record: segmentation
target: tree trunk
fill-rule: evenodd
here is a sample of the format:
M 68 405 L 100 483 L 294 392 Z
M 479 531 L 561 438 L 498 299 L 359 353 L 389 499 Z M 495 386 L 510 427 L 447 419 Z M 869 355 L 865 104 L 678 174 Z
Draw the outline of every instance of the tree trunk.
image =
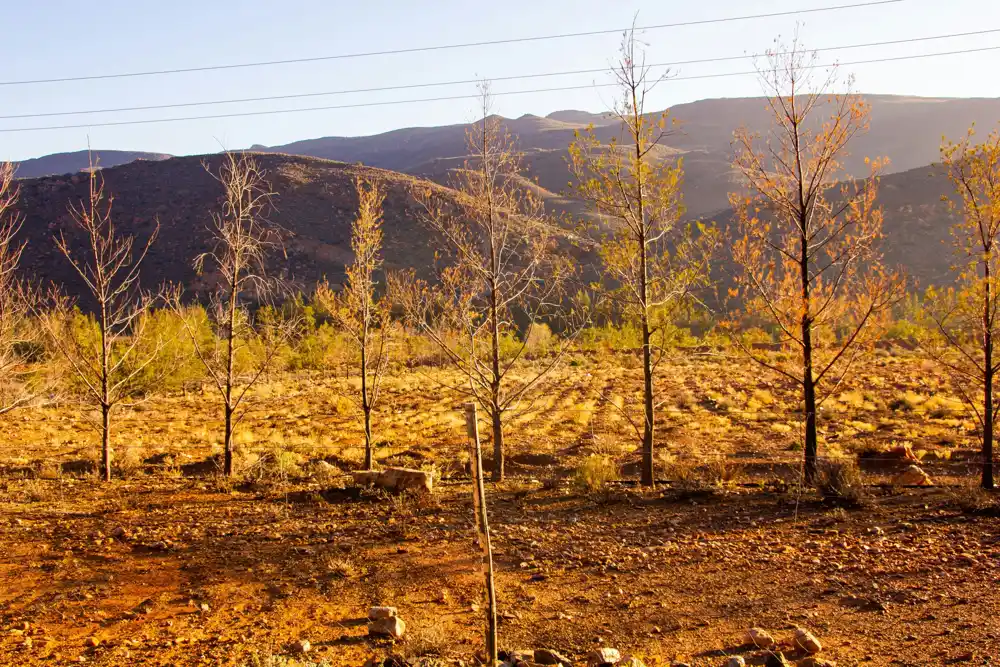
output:
M 473 502 L 475 514 L 478 543 L 483 553 L 485 582 L 487 594 L 487 617 L 486 640 L 487 662 L 490 666 L 497 664 L 498 627 L 497 622 L 497 604 L 493 565 L 493 560 L 483 477 L 481 448 L 479 438 L 477 414 L 475 403 L 470 403 L 465 406 L 466 423 L 471 445 L 470 467 L 473 479 Z
M 993 470 L 993 422 L 994 418 L 993 399 L 993 344 L 991 310 L 992 302 L 992 290 L 990 282 L 990 267 L 988 258 L 984 263 L 985 273 L 984 285 L 986 290 L 983 309 L 984 355 L 984 388 L 982 458 L 982 473 L 981 486 L 985 489 L 994 489 Z
M 233 477 L 233 471 L 233 410 L 229 405 L 225 405 L 225 412 L 224 449 L 224 465 L 223 472 L 226 477 Z
M 234 264 L 233 270 L 230 276 L 230 297 L 228 317 L 226 373 L 226 379 L 224 395 L 225 426 L 224 437 L 224 474 L 227 478 L 233 476 L 233 414 L 235 410 L 233 399 L 233 390 L 235 371 L 235 357 L 234 344 L 238 291 L 237 287 L 239 274 L 238 265 Z
M 373 447 L 371 425 L 371 409 L 367 402 L 368 401 L 364 401 L 363 409 L 364 415 L 365 458 L 364 469 L 369 471 L 373 469 Z
M 650 334 L 648 320 L 644 315 L 642 319 L 643 355 L 643 387 L 644 425 L 642 449 L 641 485 L 650 487 L 654 485 L 654 432 L 653 391 Z
M 984 385 L 984 413 L 982 455 L 983 459 L 981 487 L 985 489 L 994 489 L 993 465 L 993 423 L 994 413 L 992 403 L 992 388 L 993 376 L 992 369 L 988 368 Z
M 372 435 L 371 428 L 371 409 L 367 384 L 368 378 L 368 368 L 367 349 L 368 335 L 367 312 L 361 314 L 365 319 L 362 325 L 363 329 L 362 333 L 360 350 L 361 356 L 361 400 L 364 424 L 365 454 L 364 469 L 369 471 L 373 469 Z
M 494 462 L 492 474 L 492 480 L 496 482 L 504 480 L 504 452 L 502 422 L 500 410 L 495 406 L 491 406 L 490 412 L 492 423 L 494 458 Z
M 110 435 L 110 416 L 111 406 L 104 404 L 102 407 L 102 444 L 101 473 L 105 482 L 110 482 L 112 477 Z
M 805 422 L 804 465 L 805 482 L 810 485 L 814 483 L 817 469 L 818 442 L 817 437 L 815 384 L 813 379 L 811 328 L 808 320 L 804 317 L 802 326 L 803 348 L 803 390 Z

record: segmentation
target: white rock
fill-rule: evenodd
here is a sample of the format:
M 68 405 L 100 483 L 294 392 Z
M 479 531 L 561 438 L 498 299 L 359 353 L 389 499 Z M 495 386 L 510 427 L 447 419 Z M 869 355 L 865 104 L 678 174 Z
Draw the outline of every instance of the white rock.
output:
M 397 616 L 387 618 L 382 618 L 371 621 L 368 626 L 368 631 L 369 635 L 387 636 L 398 640 L 404 636 L 406 627 L 405 622 Z
M 386 619 L 394 617 L 398 615 L 397 608 L 389 606 L 374 606 L 369 609 L 368 614 L 368 619 L 373 620 Z
M 619 650 L 612 648 L 605 647 L 593 651 L 587 655 L 587 663 L 592 666 L 601 665 L 614 665 L 620 662 L 622 657 Z
M 803 628 L 797 628 L 794 637 L 794 642 L 797 647 L 811 654 L 819 653 L 822 649 L 822 646 L 818 639 L 810 632 Z
M 930 477 L 922 469 L 915 465 L 911 465 L 893 479 L 893 483 L 902 486 L 935 486 Z
M 751 644 L 759 648 L 772 648 L 776 643 L 773 637 L 767 632 L 761 628 L 753 627 L 748 630 L 746 637 L 746 643 Z

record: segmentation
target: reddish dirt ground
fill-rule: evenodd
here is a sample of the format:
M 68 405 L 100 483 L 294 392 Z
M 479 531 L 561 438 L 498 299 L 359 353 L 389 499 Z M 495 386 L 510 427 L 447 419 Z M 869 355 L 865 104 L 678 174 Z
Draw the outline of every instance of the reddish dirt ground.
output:
M 150 476 L 100 487 L 89 480 L 0 480 L 0 664 L 191 665 L 245 665 L 253 654 L 285 653 L 290 642 L 307 638 L 313 647 L 308 660 L 358 666 L 374 655 L 433 656 L 465 665 L 482 645 L 482 575 L 472 533 L 470 486 L 462 481 L 444 482 L 433 496 L 392 498 L 371 493 L 218 489 L 216 481 Z M 993 664 L 1000 659 L 1000 518 L 970 513 L 956 491 L 875 489 L 866 508 L 847 511 L 772 485 L 722 490 L 636 492 L 624 487 L 590 496 L 524 479 L 491 490 L 490 513 L 497 556 L 501 647 L 552 647 L 579 661 L 588 651 L 605 644 L 642 657 L 648 665 L 722 665 L 727 654 L 745 654 L 750 664 L 763 664 L 763 654 L 742 645 L 746 629 L 758 625 L 783 640 L 799 625 L 813 631 L 824 645 L 821 655 L 842 665 Z M 395 645 L 368 639 L 363 618 L 371 604 L 395 605 L 408 625 L 407 638 Z

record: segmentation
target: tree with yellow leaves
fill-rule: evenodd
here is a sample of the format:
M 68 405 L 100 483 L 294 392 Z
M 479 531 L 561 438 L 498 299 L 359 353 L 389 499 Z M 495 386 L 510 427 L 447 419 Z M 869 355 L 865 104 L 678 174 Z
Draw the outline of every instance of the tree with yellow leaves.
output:
M 690 302 L 697 288 L 707 283 L 710 258 L 718 239 L 712 228 L 683 224 L 684 208 L 681 192 L 683 173 L 681 161 L 665 155 L 663 141 L 669 133 L 666 114 L 648 115 L 645 108 L 647 95 L 661 81 L 644 64 L 641 46 L 632 30 L 623 35 L 619 61 L 612 70 L 620 99 L 612 110 L 620 123 L 621 135 L 605 145 L 592 130 L 578 136 L 570 148 L 570 168 L 576 180 L 578 193 L 600 217 L 605 233 L 599 244 L 605 276 L 612 285 L 608 293 L 619 315 L 636 324 L 640 330 L 643 380 L 642 419 L 623 413 L 641 438 L 641 484 L 652 487 L 654 480 L 654 423 L 656 406 L 654 376 L 657 365 L 664 356 L 664 340 L 674 309 Z
M 1000 310 L 1000 287 L 998 283 L 1000 251 L 1000 134 L 995 129 L 981 144 L 974 143 L 974 132 L 972 128 L 963 140 L 946 144 L 941 148 L 942 163 L 954 187 L 953 197 L 943 197 L 960 217 L 951 230 L 957 256 L 954 270 L 957 275 L 956 288 L 943 293 L 931 309 L 940 337 L 946 344 L 944 353 L 934 355 L 955 377 L 955 385 L 971 409 L 978 423 L 982 441 L 981 486 L 986 489 L 994 488 L 993 438 L 998 406 L 994 385 L 1000 366 L 996 353 L 998 314 Z

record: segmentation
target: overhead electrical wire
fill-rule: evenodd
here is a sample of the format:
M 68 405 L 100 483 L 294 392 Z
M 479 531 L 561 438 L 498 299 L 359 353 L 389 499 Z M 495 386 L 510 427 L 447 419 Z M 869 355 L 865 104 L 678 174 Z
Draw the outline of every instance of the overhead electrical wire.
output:
M 480 96 L 467 94 L 403 100 L 379 101 L 301 108 L 253 111 L 180 117 L 59 125 L 18 128 L 0 128 L 0 133 L 10 133 L 136 125 L 272 115 L 282 114 L 397 105 L 471 99 L 475 99 Z M 870 64 L 925 58 L 957 55 L 1000 50 L 1000 46 L 992 46 L 941 52 L 886 57 L 837 63 L 810 65 L 804 69 L 819 69 L 831 67 Z M 496 92 L 493 96 L 501 96 L 546 93 L 607 87 L 616 84 L 607 83 Z M 758 75 L 758 71 L 754 70 L 672 77 L 671 81 L 717 78 L 733 76 Z
M 481 41 L 330 55 L 277 60 L 154 70 L 103 74 L 6 81 L 0 81 L 0 86 L 14 86 L 153 76 L 260 67 L 405 54 L 543 41 L 622 33 L 634 27 L 608 29 Z M 898 4 L 907 0 L 875 0 L 864 2 L 775 12 L 668 23 L 644 26 L 634 26 L 635 30 L 644 31 L 781 17 Z
M 259 102 L 405 90 L 473 84 L 483 79 L 465 79 L 448 81 L 419 83 L 328 91 L 202 101 L 97 109 L 0 115 L 0 120 L 7 120 L 144 111 Z M 812 53 L 847 50 L 897 45 L 1000 33 L 1000 28 L 975 31 L 826 47 L 807 50 Z M 490 77 L 485 77 L 491 82 L 603 73 L 607 71 L 607 67 L 599 68 Z M 727 56 L 652 64 L 648 67 L 673 67 L 687 65 L 716 63 L 752 59 L 759 56 L 752 54 Z M 775 55 L 788 55 L 790 52 L 782 52 Z

